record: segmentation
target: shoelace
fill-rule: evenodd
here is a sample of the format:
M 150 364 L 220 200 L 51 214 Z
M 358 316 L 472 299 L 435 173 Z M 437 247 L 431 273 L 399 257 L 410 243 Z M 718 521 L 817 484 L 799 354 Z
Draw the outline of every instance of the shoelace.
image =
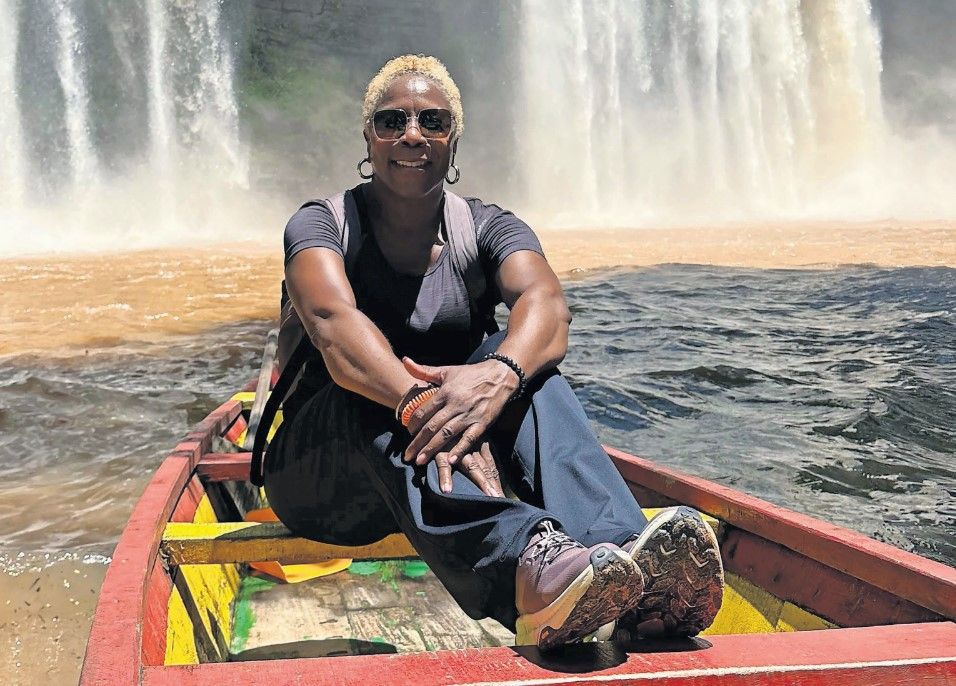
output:
M 543 557 L 542 563 L 538 568 L 538 578 L 543 572 L 544 568 L 565 550 L 579 547 L 579 543 L 562 532 L 555 530 L 551 521 L 543 521 L 542 526 L 544 532 L 527 553 L 526 561 L 532 563 Z

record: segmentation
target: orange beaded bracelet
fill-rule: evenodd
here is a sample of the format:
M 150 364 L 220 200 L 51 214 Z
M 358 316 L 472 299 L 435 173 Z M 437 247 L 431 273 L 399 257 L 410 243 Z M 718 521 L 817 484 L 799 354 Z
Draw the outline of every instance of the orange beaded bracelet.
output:
M 438 387 L 429 387 L 408 401 L 401 412 L 401 422 L 404 427 L 407 427 L 413 413 L 435 395 L 438 391 Z

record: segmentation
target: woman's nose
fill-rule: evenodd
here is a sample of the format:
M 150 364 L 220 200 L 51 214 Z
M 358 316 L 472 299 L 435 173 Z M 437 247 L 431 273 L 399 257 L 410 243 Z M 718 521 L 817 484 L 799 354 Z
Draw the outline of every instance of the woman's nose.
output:
M 425 143 L 425 139 L 421 132 L 417 118 L 410 118 L 407 123 L 401 139 L 408 145 L 414 147 L 421 145 Z

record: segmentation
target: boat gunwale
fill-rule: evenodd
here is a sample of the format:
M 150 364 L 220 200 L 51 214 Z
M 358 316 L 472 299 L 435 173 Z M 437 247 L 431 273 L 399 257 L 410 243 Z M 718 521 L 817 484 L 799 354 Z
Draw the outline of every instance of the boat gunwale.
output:
M 950 620 L 956 620 L 956 568 L 912 553 L 835 524 L 779 506 L 720 484 L 680 472 L 608 446 L 603 446 L 626 481 L 675 499 L 708 514 L 725 523 L 787 548 L 829 567 L 935 612 Z
M 210 451 L 213 442 L 240 414 L 243 406 L 237 401 L 229 400 L 216 408 L 179 442 L 161 463 L 136 504 L 119 538 L 101 588 L 94 615 L 79 682 L 81 686 L 128 684 L 142 683 L 142 642 L 146 608 L 146 595 L 152 571 L 157 561 L 163 530 L 202 456 Z
M 572 660 L 545 656 L 532 647 L 505 647 L 361 656 L 242 661 L 171 667 L 150 667 L 145 670 L 143 686 L 217 686 L 224 683 L 267 683 L 273 686 L 334 683 L 338 686 L 366 686 L 370 683 L 382 683 L 386 674 L 388 686 L 420 686 L 424 684 L 451 684 L 531 686 L 568 686 L 590 684 L 665 683 L 700 686 L 811 686 L 848 686 L 866 683 L 918 683 L 922 686 L 950 685 L 956 673 L 956 624 L 949 622 L 926 623 L 768 634 L 739 634 L 687 639 L 682 651 L 664 642 L 625 653 L 618 645 L 606 643 L 581 646 Z

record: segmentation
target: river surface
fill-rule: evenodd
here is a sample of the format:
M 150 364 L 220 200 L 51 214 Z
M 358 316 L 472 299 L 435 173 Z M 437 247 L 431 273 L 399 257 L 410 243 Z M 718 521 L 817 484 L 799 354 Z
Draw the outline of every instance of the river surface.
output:
M 592 273 L 564 282 L 574 317 L 570 353 L 562 366 L 605 443 L 837 523 L 951 565 L 956 563 L 956 313 L 956 269 L 851 267 L 834 270 L 769 270 L 671 265 L 660 267 Z M 204 333 L 60 356 L 20 355 L 0 359 L 0 459 L 5 471 L 0 487 L 0 566 L 12 574 L 23 565 L 64 556 L 95 561 L 108 557 L 132 506 L 158 463 L 184 432 L 256 372 L 268 321 L 253 320 L 220 326 Z

